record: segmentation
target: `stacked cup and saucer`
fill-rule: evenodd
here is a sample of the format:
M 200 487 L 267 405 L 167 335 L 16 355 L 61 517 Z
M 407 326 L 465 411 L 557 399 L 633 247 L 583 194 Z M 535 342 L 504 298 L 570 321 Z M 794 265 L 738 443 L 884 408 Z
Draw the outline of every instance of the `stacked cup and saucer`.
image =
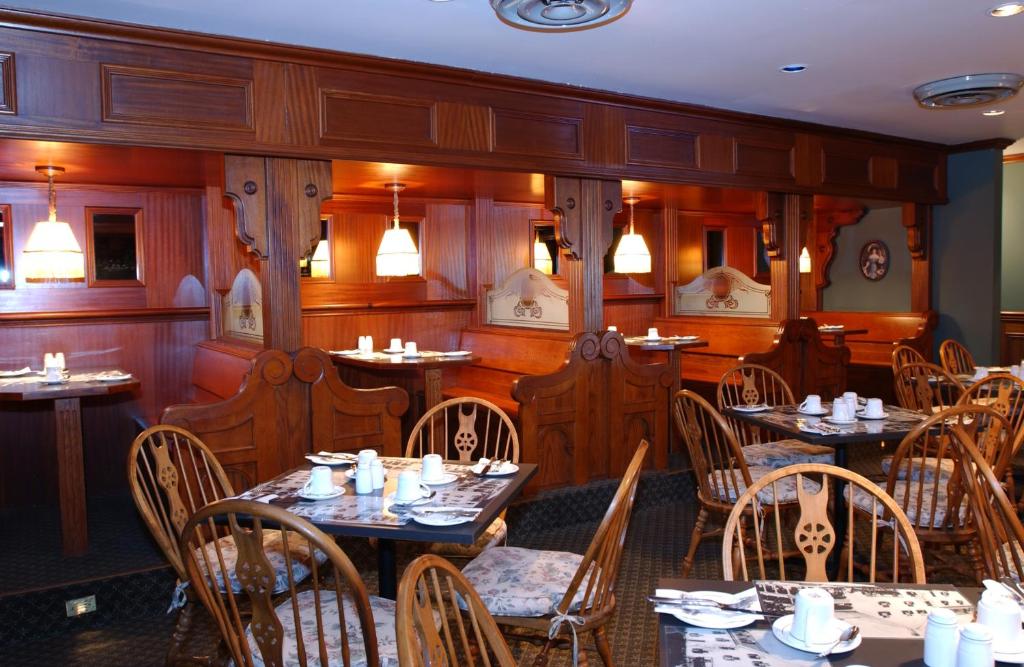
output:
M 977 622 L 991 631 L 993 641 L 991 646 L 992 656 L 996 661 L 1017 664 L 1024 664 L 1024 631 L 1021 624 L 1022 609 L 1015 600 L 1008 595 L 996 590 L 985 590 L 982 595 L 977 607 Z M 961 633 L 961 642 L 964 641 L 965 628 Z
M 327 466 L 316 466 L 311 469 L 309 478 L 298 494 L 302 499 L 315 501 L 332 499 L 345 494 L 344 486 L 334 484 L 332 469 Z
M 772 632 L 777 639 L 788 646 L 803 651 L 820 654 L 842 653 L 850 651 L 860 645 L 862 638 L 858 633 L 847 640 L 842 639 L 850 634 L 852 626 L 834 616 L 834 600 L 826 590 L 819 588 L 802 588 L 796 594 L 793 614 L 780 617 L 772 624 Z
M 851 392 L 847 392 L 841 397 L 836 397 L 833 401 L 831 414 L 824 417 L 824 420 L 830 423 L 838 425 L 848 425 L 857 423 L 857 397 L 855 393 Z
M 449 484 L 457 480 L 459 475 L 445 471 L 442 457 L 438 454 L 427 454 L 422 458 L 419 480 L 422 484 L 433 486 L 439 486 Z
M 798 413 L 806 415 L 820 417 L 829 414 L 829 410 L 824 408 L 822 404 L 821 396 L 816 394 L 810 394 L 805 399 L 798 407 Z
M 410 507 L 426 503 L 431 500 L 433 493 L 430 488 L 420 482 L 418 473 L 413 470 L 405 470 L 399 473 L 396 490 L 386 496 L 385 500 L 388 504 L 403 507 Z
M 868 398 L 864 409 L 857 412 L 856 416 L 863 419 L 874 420 L 886 419 L 889 415 L 885 412 L 883 403 L 880 398 Z

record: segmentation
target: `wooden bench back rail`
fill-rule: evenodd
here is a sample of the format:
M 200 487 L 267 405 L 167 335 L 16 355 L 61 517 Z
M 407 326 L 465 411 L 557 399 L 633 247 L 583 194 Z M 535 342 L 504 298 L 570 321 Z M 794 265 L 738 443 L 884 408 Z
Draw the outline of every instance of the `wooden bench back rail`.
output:
M 191 401 L 197 403 L 208 403 L 227 399 L 236 394 L 252 365 L 253 359 L 262 351 L 247 343 L 233 344 L 227 341 L 209 340 L 197 343 L 193 363 Z
M 771 348 L 767 351 L 747 354 L 742 357 L 742 362 L 762 365 L 780 374 L 786 380 L 798 400 L 808 394 L 818 394 L 827 400 L 842 393 L 846 389 L 847 369 L 850 359 L 850 349 L 845 346 L 836 346 L 823 342 L 814 319 L 803 318 L 784 321 Z
M 931 360 L 934 333 L 938 320 L 936 311 L 912 312 L 846 312 L 820 311 L 802 313 L 822 324 L 843 325 L 846 329 L 863 328 L 868 329 L 868 334 L 848 337 L 845 344 L 851 348 L 851 364 L 890 367 L 892 350 L 895 345 L 906 345 L 919 351 L 927 360 Z
M 672 380 L 667 364 L 642 364 L 632 360 L 621 335 L 613 332 L 579 334 L 572 342 L 564 365 L 554 373 L 521 377 L 515 384 L 512 395 L 520 405 L 522 460 L 539 463 L 539 472 L 531 486 L 536 489 L 583 483 L 595 478 L 621 476 L 626 469 L 639 441 L 645 439 L 653 443 L 655 468 L 665 468 L 668 461 L 668 414 Z
M 256 357 L 237 394 L 225 400 L 213 403 L 170 406 L 163 412 L 162 423 L 179 426 L 197 435 L 214 452 L 225 469 L 237 469 L 248 479 L 258 483 L 302 463 L 304 455 L 313 451 L 357 451 L 364 448 L 372 448 L 391 456 L 402 455 L 401 417 L 409 406 L 406 391 L 393 387 L 364 390 L 350 387 L 342 382 L 332 361 L 324 350 L 306 347 L 291 355 L 279 350 L 266 350 Z
M 697 335 L 708 342 L 708 346 L 680 352 L 682 380 L 709 383 L 717 385 L 723 374 L 737 365 L 739 358 L 751 352 L 767 350 L 771 347 L 779 331 L 779 323 L 768 319 L 684 316 L 668 318 L 657 318 L 652 325 L 658 327 L 660 335 Z

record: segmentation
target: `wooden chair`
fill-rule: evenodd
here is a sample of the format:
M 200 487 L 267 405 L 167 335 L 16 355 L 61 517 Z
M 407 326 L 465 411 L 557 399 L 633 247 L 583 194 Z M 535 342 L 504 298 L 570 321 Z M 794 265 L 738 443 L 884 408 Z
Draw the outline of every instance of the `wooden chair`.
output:
M 959 375 L 963 374 L 974 375 L 976 364 L 970 352 L 964 345 L 953 339 L 947 339 L 941 343 L 939 351 L 941 364 L 946 371 L 952 375 Z
M 427 454 L 436 453 L 448 460 L 471 461 L 484 457 L 494 460 L 500 459 L 518 464 L 520 452 L 519 440 L 516 428 L 506 413 L 496 405 L 484 399 L 472 397 L 458 397 L 441 402 L 423 415 L 411 431 L 404 454 L 408 458 L 420 458 Z M 447 557 L 472 558 L 487 548 L 503 544 L 508 536 L 503 512 L 472 545 L 436 543 L 431 547 L 433 552 Z
M 856 473 L 830 465 L 802 464 L 776 470 L 754 482 L 737 501 L 725 525 L 722 552 L 723 572 L 726 580 L 777 579 L 786 581 L 795 579 L 787 574 L 784 555 L 789 544 L 794 544 L 804 563 L 802 581 L 828 582 L 826 564 L 835 547 L 837 535 L 834 523 L 829 517 L 831 480 L 837 480 L 848 488 L 857 488 L 870 497 L 872 514 L 879 515 L 882 521 L 866 521 L 866 534 L 858 534 L 852 504 L 849 508 L 843 542 L 844 581 L 854 582 L 856 572 L 854 561 L 863 554 L 850 553 L 852 547 L 867 545 L 868 581 L 875 582 L 877 565 L 881 556 L 882 527 L 893 533 L 891 563 L 894 583 L 898 581 L 902 557 L 914 583 L 925 584 L 924 559 L 912 525 L 895 501 L 871 481 Z M 784 485 L 796 489 L 800 513 L 799 522 L 786 529 L 782 524 L 778 499 L 782 494 Z M 773 512 L 764 514 L 759 496 L 770 486 Z M 804 477 L 809 477 L 821 487 L 816 492 L 807 488 Z M 766 557 L 763 547 L 765 543 L 774 545 L 774 559 Z M 765 565 L 774 565 L 777 569 L 769 574 Z M 753 555 L 747 553 L 748 545 L 754 551 Z M 752 578 L 750 570 L 752 565 L 756 568 Z
M 815 463 L 834 464 L 834 450 L 826 446 L 813 445 L 794 439 L 772 440 L 771 433 L 729 417 L 727 421 L 743 448 L 744 457 L 749 465 L 779 468 L 800 463 Z M 717 390 L 717 407 L 721 411 L 728 407 L 766 405 L 772 406 L 791 405 L 796 402 L 788 385 L 782 376 L 767 367 L 754 364 L 741 364 L 726 372 L 719 382 Z
M 967 491 L 970 509 L 977 534 L 979 554 L 985 577 L 996 580 L 1008 578 L 1024 582 L 1024 529 L 1011 500 L 1007 495 L 984 455 L 968 438 L 954 437 L 954 444 L 959 454 L 959 468 Z
M 891 357 L 891 366 L 894 378 L 898 373 L 900 368 L 907 363 L 927 363 L 928 361 L 923 354 L 915 348 L 907 345 L 896 345 L 893 349 Z
M 230 499 L 215 502 L 200 509 L 185 525 L 180 542 L 190 582 L 214 620 L 229 658 L 238 666 L 359 665 L 394 664 L 397 660 L 397 643 L 395 637 L 395 602 L 368 596 L 357 569 L 333 539 L 305 520 L 279 507 L 253 501 Z M 277 534 L 273 541 L 300 545 L 303 553 L 324 553 L 324 565 L 310 558 L 311 575 L 300 591 L 293 567 L 284 568 L 283 574 L 276 574 L 276 555 L 265 548 L 270 533 Z M 220 535 L 229 535 L 238 554 L 232 554 Z M 234 586 L 220 587 L 216 582 L 239 581 L 238 591 Z M 247 625 L 241 609 L 251 609 L 251 622 Z M 290 566 L 292 558 L 286 550 L 285 558 Z M 287 594 L 274 596 L 277 589 Z
M 703 398 L 691 390 L 682 390 L 674 397 L 673 410 L 676 424 L 686 443 L 697 482 L 697 494 L 700 507 L 688 550 L 682 564 L 681 576 L 688 577 L 700 542 L 705 538 L 722 535 L 722 529 L 705 531 L 709 515 L 715 514 L 725 518 L 730 514 L 736 502 L 753 482 L 771 472 L 771 468 L 760 466 L 748 466 L 742 448 L 723 416 Z M 795 507 L 796 497 L 794 489 L 779 499 L 784 509 Z
M 964 388 L 958 380 L 939 366 L 925 362 L 912 362 L 901 365 L 894 377 L 894 386 L 897 399 L 901 407 L 928 415 L 954 406 L 963 394 Z
M 1003 475 L 1019 442 L 1015 440 L 1009 422 L 993 408 L 976 405 L 961 405 L 939 412 L 915 427 L 901 442 L 886 469 L 885 493 L 894 499 L 907 516 L 922 544 L 935 547 L 926 551 L 941 566 L 941 548 L 951 546 L 958 549 L 969 545 L 975 538 L 975 531 L 968 512 L 962 478 L 957 471 L 957 449 L 951 444 L 954 431 L 973 441 L 997 475 Z M 878 513 L 871 508 L 872 500 L 863 494 L 854 493 L 851 497 L 856 508 L 871 517 Z M 977 573 L 981 573 L 980 562 L 973 553 L 971 563 Z
M 514 667 L 516 662 L 496 622 L 473 587 L 460 570 L 448 561 L 438 556 L 426 555 L 418 558 L 408 565 L 399 584 L 397 604 L 397 627 L 399 666 L 404 667 L 439 667 L 453 665 Z
M 481 595 L 482 600 L 499 625 L 527 632 L 511 636 L 544 643 L 534 665 L 547 665 L 550 650 L 565 643 L 569 638 L 581 665 L 587 665 L 586 647 L 576 642 L 579 635 L 591 632 L 597 651 L 606 667 L 613 664 L 605 629 L 615 610 L 615 585 L 640 473 L 649 448 L 647 441 L 640 441 L 604 517 L 583 556 L 574 553 L 499 547 L 486 550 L 463 569 L 463 574 Z
M 992 374 L 975 383 L 968 388 L 959 400 L 958 405 L 964 405 L 973 403 L 990 407 L 1006 417 L 1015 435 L 1020 435 L 1024 429 L 1024 381 L 1009 374 Z M 1011 499 L 1016 499 L 1013 460 L 1007 468 L 1004 481 L 1006 491 Z

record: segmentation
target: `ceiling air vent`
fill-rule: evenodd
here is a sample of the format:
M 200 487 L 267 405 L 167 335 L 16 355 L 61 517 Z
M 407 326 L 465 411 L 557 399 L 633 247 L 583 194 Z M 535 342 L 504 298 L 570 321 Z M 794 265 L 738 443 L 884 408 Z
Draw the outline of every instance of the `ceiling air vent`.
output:
M 931 82 L 920 86 L 914 90 L 914 95 L 920 105 L 927 108 L 957 108 L 990 105 L 1009 98 L 1017 94 L 1024 81 L 1020 75 L 1007 73 L 990 73 L 959 76 Z
M 512 26 L 524 29 L 542 31 L 565 31 L 586 29 L 606 24 L 620 17 L 630 9 L 633 0 L 491 0 L 492 7 L 501 19 Z

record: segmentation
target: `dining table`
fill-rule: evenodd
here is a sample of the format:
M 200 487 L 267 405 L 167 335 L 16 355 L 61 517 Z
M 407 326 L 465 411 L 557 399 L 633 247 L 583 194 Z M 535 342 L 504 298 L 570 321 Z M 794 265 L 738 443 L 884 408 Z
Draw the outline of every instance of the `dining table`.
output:
M 823 339 L 831 337 L 833 345 L 840 346 L 844 345 L 846 341 L 846 337 L 851 336 L 866 335 L 870 331 L 866 328 L 838 327 L 820 326 L 818 329 L 820 335 Z
M 770 615 L 743 627 L 730 629 L 710 629 L 697 627 L 669 613 L 659 613 L 658 662 L 663 667 L 681 667 L 731 665 L 735 667 L 776 667 L 782 665 L 892 666 L 909 667 L 924 666 L 923 628 L 930 608 L 945 606 L 955 613 L 961 626 L 973 618 L 973 607 L 981 595 L 981 589 L 940 584 L 820 584 L 796 582 L 756 582 L 663 578 L 658 581 L 658 589 L 695 593 L 708 591 L 737 594 L 756 586 L 763 611 L 773 614 L 792 610 L 792 595 L 803 586 L 823 586 L 835 597 L 836 618 L 858 626 L 861 638 L 860 645 L 845 653 L 835 653 L 824 658 L 786 646 L 773 635 L 771 625 L 776 616 Z
M 379 596 L 391 599 L 396 598 L 398 577 L 395 545 L 398 541 L 471 545 L 511 503 L 537 471 L 536 464 L 518 463 L 514 473 L 501 475 L 478 475 L 472 462 L 444 461 L 444 469 L 450 480 L 447 484 L 429 485 L 431 495 L 415 506 L 416 510 L 435 508 L 471 508 L 477 511 L 475 516 L 455 525 L 442 526 L 426 525 L 414 517 L 410 507 L 396 504 L 393 498 L 399 473 L 405 470 L 420 470 L 421 458 L 380 457 L 386 472 L 385 487 L 366 494 L 357 494 L 351 473 L 353 460 L 339 457 L 331 464 L 334 483 L 345 491 L 339 497 L 323 500 L 305 500 L 299 494 L 309 478 L 313 462 L 297 467 L 241 493 L 238 498 L 271 503 L 304 518 L 328 534 L 341 536 L 377 538 Z
M 142 386 L 138 379 L 119 369 L 80 369 L 63 375 L 59 382 L 48 382 L 41 372 L 27 372 L 20 375 L 0 378 L 0 404 L 7 402 L 45 402 L 52 405 L 55 419 L 55 438 L 59 501 L 63 555 L 68 556 L 80 556 L 88 551 L 87 505 L 85 483 L 81 403 L 83 399 L 106 397 L 111 395 L 137 391 Z

